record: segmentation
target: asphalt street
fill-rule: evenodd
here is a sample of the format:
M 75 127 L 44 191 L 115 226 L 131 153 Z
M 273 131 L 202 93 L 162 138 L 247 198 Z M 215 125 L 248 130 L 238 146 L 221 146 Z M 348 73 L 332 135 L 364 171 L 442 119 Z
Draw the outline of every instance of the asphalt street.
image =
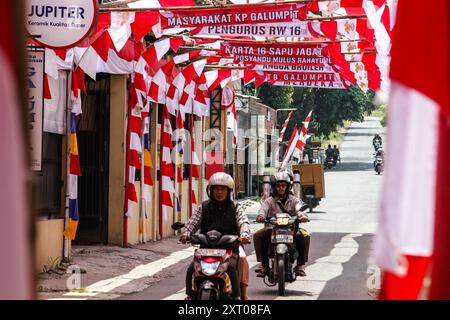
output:
M 371 290 L 379 275 L 379 270 L 368 261 L 373 234 L 376 230 L 376 214 L 383 175 L 377 175 L 373 169 L 373 155 L 372 138 L 376 132 L 381 132 L 384 139 L 383 130 L 377 118 L 366 117 L 364 122 L 351 125 L 340 148 L 341 164 L 325 172 L 325 190 L 326 196 L 315 210 L 309 214 L 311 222 L 303 226 L 311 233 L 311 245 L 306 277 L 298 278 L 295 282 L 287 284 L 285 297 L 277 297 L 277 287 L 267 287 L 252 269 L 257 265 L 252 245 L 247 245 L 246 250 L 251 268 L 250 275 L 249 295 L 250 299 L 270 300 L 277 299 L 313 300 L 318 299 L 374 299 Z M 184 299 L 185 271 L 192 258 L 188 258 L 170 266 L 170 271 L 160 275 L 162 279 L 141 292 L 127 295 L 121 299 Z M 249 220 L 254 220 L 256 212 L 249 212 Z M 257 230 L 261 225 L 252 224 L 252 229 Z M 184 248 L 180 245 L 179 251 Z

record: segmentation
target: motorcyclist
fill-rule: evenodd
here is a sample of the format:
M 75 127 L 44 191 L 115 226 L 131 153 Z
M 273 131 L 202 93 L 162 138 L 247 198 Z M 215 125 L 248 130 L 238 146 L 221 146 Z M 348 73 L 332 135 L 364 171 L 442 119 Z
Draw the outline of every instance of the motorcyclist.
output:
M 336 145 L 334 145 L 333 150 L 333 157 L 334 165 L 336 165 L 338 160 L 340 156 L 340 152 Z
M 292 179 L 287 171 L 282 171 L 273 176 L 272 183 L 272 195 L 264 201 L 260 209 L 256 218 L 256 222 L 265 222 L 265 219 L 274 217 L 276 213 L 284 212 L 288 213 L 292 216 L 297 216 L 301 222 L 309 222 L 308 216 L 300 210 L 302 203 L 300 199 L 289 193 L 292 186 Z M 254 271 L 265 274 L 269 271 L 269 256 L 268 251 L 270 243 L 271 232 L 273 227 L 270 223 L 266 223 L 264 228 L 257 231 L 254 235 L 254 242 L 257 260 L 261 262 L 261 266 Z M 293 271 L 300 276 L 306 276 L 305 267 L 308 257 L 310 237 L 304 229 L 299 229 L 299 231 L 294 237 L 294 242 L 299 253 L 296 266 Z
M 328 147 L 325 152 L 326 158 L 332 157 L 334 153 L 333 148 L 332 150 L 331 145 L 328 145 Z
M 376 151 L 376 145 L 377 141 L 379 143 L 379 147 L 383 146 L 382 145 L 382 139 L 379 133 L 377 132 L 374 137 L 372 143 L 373 141 L 373 145 Z
M 203 234 L 212 230 L 216 230 L 225 235 L 239 235 L 241 244 L 250 243 L 250 231 L 248 219 L 242 207 L 238 204 L 231 200 L 231 192 L 233 192 L 235 186 L 233 178 L 229 175 L 223 172 L 216 172 L 210 177 L 207 188 L 207 192 L 209 200 L 203 202 L 186 224 L 186 229 L 180 238 L 181 243 L 186 243 L 192 234 L 198 231 Z M 233 254 L 230 260 L 227 272 L 230 278 L 232 285 L 232 292 L 231 297 L 238 300 L 241 294 L 239 280 L 237 272 L 237 261 L 239 257 L 239 247 L 233 248 Z M 186 289 L 187 299 L 192 299 L 195 294 L 192 289 L 192 276 L 194 272 L 194 264 L 191 263 L 187 270 L 186 279 Z
M 381 157 L 384 162 L 384 152 L 382 148 L 381 147 L 373 154 L 375 155 L 374 166 L 375 168 L 377 161 L 376 162 L 377 158 L 377 157 Z

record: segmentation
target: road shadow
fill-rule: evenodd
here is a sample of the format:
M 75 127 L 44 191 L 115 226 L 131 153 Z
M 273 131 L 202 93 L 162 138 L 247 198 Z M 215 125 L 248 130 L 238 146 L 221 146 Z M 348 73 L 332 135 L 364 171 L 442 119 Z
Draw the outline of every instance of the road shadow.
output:
M 334 167 L 330 169 L 325 170 L 325 173 L 330 172 L 336 172 L 365 171 L 369 171 L 374 170 L 373 165 L 373 163 L 369 162 L 361 162 L 355 161 L 353 162 L 342 162 L 339 166 L 339 164 Z
M 347 132 L 345 136 L 347 137 L 350 136 L 356 137 L 357 136 L 362 136 L 373 137 L 374 135 L 373 133 L 357 132 L 353 132 L 349 131 L 351 132 Z M 346 141 L 348 140 L 344 140 L 344 142 Z
M 366 283 L 366 279 L 368 278 L 367 270 L 368 266 L 367 262 L 371 241 L 374 235 L 369 234 L 365 234 L 361 236 L 352 238 L 358 243 L 358 252 L 348 261 L 342 264 L 343 270 L 341 275 L 330 280 L 326 284 L 323 290 L 318 297 L 319 300 L 351 300 L 355 299 L 366 300 L 364 299 L 370 300 L 374 299 L 369 294 L 369 290 Z
M 328 256 L 330 252 L 334 247 L 336 243 L 340 242 L 344 234 L 334 233 L 312 233 L 311 235 L 309 255 L 307 265 L 312 264 L 321 257 Z M 263 279 L 257 277 L 253 267 L 250 271 L 249 290 L 249 295 L 251 300 L 271 300 L 278 297 L 278 286 L 270 287 L 267 286 L 263 283 Z M 295 290 L 286 288 L 286 296 L 313 296 L 312 292 L 301 290 Z

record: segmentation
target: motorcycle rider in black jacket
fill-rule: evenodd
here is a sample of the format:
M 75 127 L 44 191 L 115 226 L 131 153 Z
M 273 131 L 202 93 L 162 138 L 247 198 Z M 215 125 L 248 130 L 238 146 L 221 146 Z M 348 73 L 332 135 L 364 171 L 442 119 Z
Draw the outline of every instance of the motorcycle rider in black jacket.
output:
M 207 189 L 207 193 L 210 199 L 202 203 L 186 224 L 186 231 L 181 235 L 180 240 L 182 243 L 186 243 L 191 235 L 199 230 L 201 234 L 205 234 L 209 231 L 216 230 L 225 235 L 239 235 L 241 244 L 249 243 L 250 233 L 248 218 L 240 205 L 231 200 L 231 193 L 234 189 L 234 181 L 231 176 L 223 172 L 217 172 L 212 175 L 209 180 Z M 232 292 L 231 297 L 237 300 L 240 296 L 240 285 L 237 273 L 238 247 L 233 248 L 233 255 L 230 261 L 227 272 L 232 283 Z M 194 265 L 192 262 L 187 271 L 186 278 L 186 289 L 187 299 L 193 299 L 194 293 L 191 286 L 192 276 L 194 272 Z

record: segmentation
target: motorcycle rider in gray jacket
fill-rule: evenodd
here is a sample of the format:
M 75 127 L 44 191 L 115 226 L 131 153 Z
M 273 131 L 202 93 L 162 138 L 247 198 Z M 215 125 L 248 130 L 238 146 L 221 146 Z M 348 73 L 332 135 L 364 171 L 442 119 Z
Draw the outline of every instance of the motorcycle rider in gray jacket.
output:
M 287 171 L 283 171 L 276 174 L 272 179 L 272 195 L 264 201 L 258 213 L 256 220 L 258 222 L 264 222 L 272 217 L 277 213 L 283 212 L 288 213 L 292 216 L 296 215 L 300 221 L 304 223 L 309 221 L 307 213 L 300 211 L 302 204 L 301 200 L 289 193 L 292 186 L 292 179 Z M 254 234 L 254 242 L 257 259 L 261 263 L 261 267 L 254 270 L 265 275 L 269 268 L 269 256 L 268 251 L 270 243 L 270 239 L 273 226 L 266 222 L 264 227 Z M 294 242 L 299 253 L 297 260 L 297 264 L 293 271 L 300 276 L 306 276 L 305 268 L 305 264 L 308 260 L 310 237 L 308 233 L 305 229 L 299 228 L 298 232 L 294 237 Z

